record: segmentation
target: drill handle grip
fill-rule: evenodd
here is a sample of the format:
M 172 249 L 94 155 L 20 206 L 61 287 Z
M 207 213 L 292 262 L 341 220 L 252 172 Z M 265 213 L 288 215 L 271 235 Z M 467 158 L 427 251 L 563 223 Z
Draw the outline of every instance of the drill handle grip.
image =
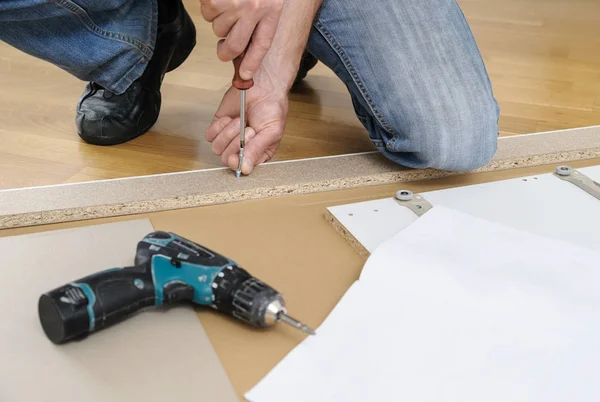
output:
M 38 304 L 39 317 L 45 333 L 52 342 L 59 344 L 73 339 L 80 338 L 100 329 L 122 321 L 142 309 L 156 304 L 156 295 L 151 271 L 148 263 L 132 267 L 111 269 L 96 273 L 65 285 L 41 295 Z

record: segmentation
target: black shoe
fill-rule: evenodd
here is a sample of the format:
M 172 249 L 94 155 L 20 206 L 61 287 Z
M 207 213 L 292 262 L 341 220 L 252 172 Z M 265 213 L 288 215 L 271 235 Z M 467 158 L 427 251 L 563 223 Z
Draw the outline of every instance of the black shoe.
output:
M 122 95 L 116 95 L 93 82 L 88 84 L 77 106 L 76 122 L 79 136 L 88 143 L 96 145 L 115 145 L 129 141 L 147 132 L 157 121 L 161 106 L 161 94 L 160 89 L 164 74 L 177 68 L 186 60 L 196 44 L 196 29 L 181 1 L 161 0 L 168 3 L 175 18 L 167 23 L 161 23 L 160 14 L 154 54 L 141 77 L 137 80 Z

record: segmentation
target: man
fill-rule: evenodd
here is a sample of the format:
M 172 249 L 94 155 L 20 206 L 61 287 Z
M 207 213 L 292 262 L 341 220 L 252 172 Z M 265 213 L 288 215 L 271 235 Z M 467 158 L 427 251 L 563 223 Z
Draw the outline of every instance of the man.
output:
M 302 78 L 319 60 L 333 70 L 348 88 L 357 115 L 377 149 L 394 162 L 410 168 L 433 168 L 455 171 L 469 170 L 488 164 L 496 151 L 499 109 L 483 62 L 467 22 L 455 0 L 200 0 L 202 15 L 220 39 L 217 51 L 220 61 L 230 62 L 250 45 L 240 71 L 243 79 L 254 78 L 255 85 L 247 94 L 247 144 L 242 173 L 249 174 L 255 166 L 273 158 L 283 135 L 288 107 L 287 95 L 293 84 Z M 160 87 L 163 75 L 182 64 L 195 46 L 195 28 L 180 0 L 5 0 L 0 3 L 0 38 L 22 51 L 55 64 L 78 78 L 89 82 L 77 106 L 77 126 L 80 137 L 91 144 L 110 145 L 128 141 L 148 131 L 157 120 L 161 103 Z M 231 170 L 237 168 L 239 145 L 239 96 L 237 90 L 229 89 L 205 134 L 214 151 Z

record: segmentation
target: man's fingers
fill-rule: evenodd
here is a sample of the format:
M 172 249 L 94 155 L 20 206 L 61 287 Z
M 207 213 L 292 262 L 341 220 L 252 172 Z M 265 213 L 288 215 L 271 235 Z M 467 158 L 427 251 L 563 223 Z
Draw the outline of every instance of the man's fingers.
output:
M 217 117 L 222 117 L 226 116 L 235 117 L 240 115 L 240 95 L 239 90 L 231 86 L 223 97 L 215 115 Z
M 255 166 L 264 163 L 271 158 L 266 154 L 264 154 L 262 159 L 257 163 L 255 164 L 247 158 L 245 156 L 244 159 L 242 169 L 242 174 L 246 175 L 250 174 Z M 229 168 L 236 171 L 239 164 L 239 154 L 235 153 L 229 155 L 226 164 Z
M 231 92 L 237 92 L 237 89 L 231 87 L 224 96 L 211 123 L 206 130 L 205 136 L 208 142 L 212 142 L 227 124 L 231 122 L 232 118 L 240 115 L 240 96 Z
M 262 19 L 255 30 L 247 53 L 240 67 L 240 77 L 245 80 L 252 79 L 258 70 L 263 60 L 271 46 L 274 37 L 277 30 L 279 20 L 278 16 L 269 16 L 269 17 Z
M 225 0 L 200 0 L 201 12 L 202 16 L 207 22 L 211 22 L 220 15 L 227 10 L 230 6 L 229 1 Z
M 227 166 L 234 170 L 237 169 L 239 158 L 240 142 L 240 138 L 239 133 L 230 143 L 226 150 L 225 150 L 221 156 L 222 163 Z M 246 127 L 245 134 L 246 144 L 254 138 L 256 134 L 254 130 L 250 127 Z M 231 158 L 235 158 L 232 160 Z
M 257 23 L 257 21 L 251 18 L 243 18 L 239 19 L 231 29 L 225 40 L 218 43 L 217 50 L 218 57 L 221 61 L 226 62 L 231 61 L 241 54 L 247 47 Z
M 220 118 L 216 118 L 206 130 L 206 135 L 205 133 L 206 140 L 210 143 L 212 143 L 220 132 L 232 121 L 232 117 L 227 116 Z
M 279 127 L 269 127 L 259 133 L 250 141 L 246 144 L 244 159 L 244 163 L 242 171 L 245 174 L 249 174 L 256 165 L 263 163 L 271 159 L 281 140 L 283 132 Z
M 217 155 L 222 155 L 229 145 L 234 139 L 238 138 L 237 140 L 239 143 L 240 123 L 240 119 L 238 118 L 233 120 L 226 126 L 221 131 L 217 136 L 212 143 L 212 152 Z
M 217 17 L 212 21 L 212 25 L 213 31 L 218 38 L 224 38 L 228 36 L 232 28 L 235 24 L 239 18 L 237 14 L 233 12 L 225 12 Z

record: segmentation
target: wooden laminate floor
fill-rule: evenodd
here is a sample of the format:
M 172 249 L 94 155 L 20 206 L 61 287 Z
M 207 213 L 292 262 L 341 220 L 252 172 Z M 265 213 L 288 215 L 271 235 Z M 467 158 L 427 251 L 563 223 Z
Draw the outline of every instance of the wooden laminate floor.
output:
M 36 59 L 0 43 L 0 189 L 172 172 L 221 166 L 220 159 L 211 154 L 210 147 L 204 139 L 204 131 L 231 79 L 231 66 L 219 62 L 215 54 L 216 41 L 208 25 L 201 20 L 198 0 L 185 0 L 186 4 L 197 25 L 198 45 L 188 61 L 179 69 L 167 75 L 163 87 L 163 107 L 159 121 L 151 132 L 129 143 L 113 147 L 97 147 L 84 144 L 77 136 L 74 123 L 74 108 L 85 85 L 52 65 Z M 600 0 L 459 0 L 483 54 L 501 110 L 501 135 L 508 135 L 600 125 Z M 324 66 L 318 65 L 310 74 L 301 90 L 291 95 L 291 107 L 285 136 L 275 160 L 294 159 L 368 151 L 373 149 L 364 130 L 354 115 L 350 99 L 343 84 Z

